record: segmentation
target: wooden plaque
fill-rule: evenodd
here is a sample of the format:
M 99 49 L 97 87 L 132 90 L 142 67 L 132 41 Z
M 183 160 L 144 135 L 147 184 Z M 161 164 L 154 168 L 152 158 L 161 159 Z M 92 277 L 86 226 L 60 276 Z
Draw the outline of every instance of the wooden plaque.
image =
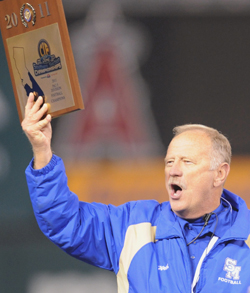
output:
M 39 96 L 43 96 L 45 100 L 49 105 L 49 111 L 52 117 L 57 117 L 69 112 L 84 108 L 73 55 L 67 26 L 63 6 L 61 0 L 30 0 L 26 3 L 21 0 L 0 0 L 0 26 L 13 88 L 20 121 L 24 119 L 24 111 L 27 99 L 30 92 L 36 92 Z

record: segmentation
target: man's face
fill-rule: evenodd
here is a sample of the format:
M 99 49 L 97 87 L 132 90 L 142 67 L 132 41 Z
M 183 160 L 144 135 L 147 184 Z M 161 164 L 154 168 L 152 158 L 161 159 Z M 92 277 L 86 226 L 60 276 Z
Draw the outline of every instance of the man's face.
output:
M 211 140 L 206 134 L 200 131 L 187 131 L 175 137 L 171 142 L 168 148 L 165 160 L 165 182 L 169 197 L 172 210 L 180 217 L 188 219 L 192 219 L 200 217 L 207 213 L 211 212 L 219 206 L 219 197 L 215 195 L 219 193 L 215 191 L 214 182 L 216 171 L 210 170 L 211 158 L 210 160 L 211 148 Z

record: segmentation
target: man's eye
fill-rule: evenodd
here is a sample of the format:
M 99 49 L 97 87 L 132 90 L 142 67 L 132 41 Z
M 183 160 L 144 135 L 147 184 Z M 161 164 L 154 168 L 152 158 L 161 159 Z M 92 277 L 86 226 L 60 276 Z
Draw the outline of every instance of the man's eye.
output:
M 173 160 L 167 160 L 165 164 L 167 165 L 165 166 L 171 166 L 173 164 Z
M 192 161 L 188 160 L 184 160 L 185 163 L 188 164 L 192 164 Z

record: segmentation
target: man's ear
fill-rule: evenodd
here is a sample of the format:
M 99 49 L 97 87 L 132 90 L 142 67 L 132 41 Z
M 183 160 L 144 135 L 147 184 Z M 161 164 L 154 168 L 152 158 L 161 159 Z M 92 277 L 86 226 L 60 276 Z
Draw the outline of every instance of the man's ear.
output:
M 227 163 L 222 163 L 217 169 L 215 174 L 214 185 L 214 187 L 218 187 L 224 184 L 230 171 L 230 165 Z

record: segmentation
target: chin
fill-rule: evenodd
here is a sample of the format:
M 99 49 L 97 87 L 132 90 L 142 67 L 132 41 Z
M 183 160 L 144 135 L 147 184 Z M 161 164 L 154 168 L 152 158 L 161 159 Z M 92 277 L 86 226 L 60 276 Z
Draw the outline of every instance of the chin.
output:
M 176 203 L 169 202 L 171 203 L 171 208 L 174 213 L 181 218 L 186 218 L 184 219 L 192 218 L 192 216 L 193 214 L 188 211 L 187 208 L 180 204 Z
M 182 218 L 186 218 L 185 217 L 187 213 L 185 213 L 185 210 L 178 208 L 174 205 L 171 205 L 171 208 L 174 213 L 178 216 Z

